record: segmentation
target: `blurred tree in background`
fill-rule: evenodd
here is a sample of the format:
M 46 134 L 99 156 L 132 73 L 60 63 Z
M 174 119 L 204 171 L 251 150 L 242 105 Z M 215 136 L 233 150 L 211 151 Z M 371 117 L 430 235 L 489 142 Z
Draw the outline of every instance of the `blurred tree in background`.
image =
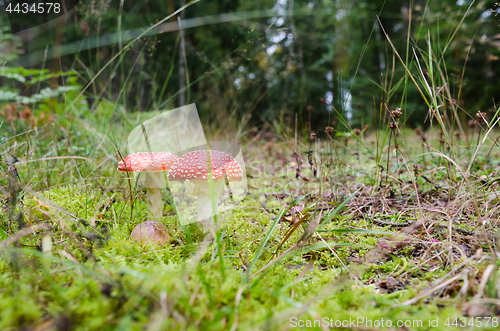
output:
M 160 25 L 163 32 L 147 35 L 119 54 L 131 40 L 126 35 L 146 30 L 187 3 L 178 0 L 121 2 L 82 0 L 73 14 L 19 34 L 22 45 L 11 45 L 9 54 L 2 46 L 3 61 L 9 66 L 27 66 L 60 70 L 77 70 L 81 86 L 90 84 L 86 93 L 93 112 L 101 98 L 116 102 L 130 112 L 157 109 L 172 109 L 183 103 L 197 103 L 201 116 L 213 121 L 229 121 L 236 126 L 247 121 L 261 124 L 265 121 L 293 127 L 296 115 L 301 128 L 306 128 L 310 117 L 313 131 L 333 124 L 340 124 L 339 115 L 344 116 L 353 127 L 377 124 L 382 103 L 389 109 L 402 106 L 408 116 L 406 123 L 412 126 L 423 126 L 428 109 L 415 85 L 405 76 L 406 72 L 383 32 L 387 33 L 400 56 L 417 80 L 422 73 L 415 59 L 416 54 L 422 67 L 430 45 L 432 52 L 443 68 L 448 79 L 437 81 L 448 85 L 455 103 L 469 113 L 494 110 L 495 94 L 500 88 L 500 42 L 498 10 L 494 1 L 449 0 L 413 1 L 317 0 L 201 1 L 190 6 L 181 13 L 184 35 L 179 34 L 177 17 L 173 17 Z M 6 20 L 3 15 L 3 38 L 7 41 Z

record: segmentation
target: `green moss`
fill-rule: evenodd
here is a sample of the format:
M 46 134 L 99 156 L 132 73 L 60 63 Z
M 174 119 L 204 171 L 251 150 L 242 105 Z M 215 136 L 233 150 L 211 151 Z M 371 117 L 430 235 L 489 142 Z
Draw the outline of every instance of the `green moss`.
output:
M 129 239 L 132 228 L 149 217 L 144 192 L 132 182 L 133 208 L 130 203 L 130 191 L 124 174 L 117 174 L 111 144 L 103 154 L 96 146 L 104 146 L 98 134 L 82 122 L 75 122 L 75 132 L 81 133 L 78 143 L 66 145 L 67 140 L 58 141 L 53 132 L 33 140 L 39 158 L 55 155 L 91 155 L 93 160 L 39 161 L 32 169 L 20 168 L 22 177 L 38 197 L 27 191 L 19 194 L 24 199 L 15 208 L 16 213 L 23 211 L 23 220 L 28 227 L 46 221 L 52 228 L 20 238 L 0 255 L 0 328 L 38 328 L 54 329 L 70 326 L 77 330 L 141 330 L 146 328 L 176 330 L 229 330 L 234 326 L 240 329 L 289 329 L 291 317 L 310 319 L 325 317 L 335 320 L 352 318 L 410 320 L 460 316 L 463 312 L 457 305 L 454 291 L 450 297 L 430 296 L 426 305 L 421 301 L 409 306 L 401 306 L 402 302 L 415 296 L 451 270 L 452 266 L 435 259 L 420 265 L 422 253 L 414 248 L 423 242 L 423 249 L 427 249 L 426 239 L 411 235 L 411 244 L 394 250 L 387 259 L 365 263 L 364 258 L 382 241 L 402 232 L 372 222 L 373 216 L 391 215 L 385 220 L 403 222 L 420 219 L 420 209 L 413 214 L 401 214 L 400 205 L 389 205 L 388 201 L 400 200 L 416 205 L 412 187 L 396 194 L 397 199 L 390 198 L 390 190 L 378 192 L 379 177 L 369 172 L 377 166 L 369 155 L 349 156 L 328 169 L 323 182 L 304 169 L 309 181 L 295 177 L 294 171 L 262 172 L 249 180 L 250 193 L 239 206 L 220 215 L 225 219 L 220 246 L 214 241 L 208 242 L 206 251 L 198 257 L 197 252 L 203 245 L 203 234 L 197 223 L 180 227 L 170 202 L 168 190 L 163 191 L 164 205 L 162 221 L 172 237 L 168 245 L 142 244 Z M 334 208 L 360 186 L 366 185 L 349 207 L 340 211 L 323 229 L 331 232 L 315 233 L 302 249 L 292 252 L 273 265 L 267 265 L 275 258 L 296 244 L 311 221 L 317 221 L 332 211 L 327 209 L 315 210 L 315 206 Z M 308 194 L 299 206 L 308 209 L 307 221 L 285 240 L 285 236 L 292 227 L 290 214 L 276 225 L 252 270 L 252 275 L 247 281 L 247 272 L 278 213 L 296 198 Z M 4 211 L 0 213 L 1 225 L 0 240 L 5 240 L 22 228 Z M 247 146 L 248 157 L 281 167 L 273 153 L 260 150 L 259 146 Z M 379 285 L 390 276 L 405 282 L 407 288 L 384 294 Z M 434 194 L 435 186 L 417 178 L 423 196 Z M 43 235 L 52 237 L 52 253 L 43 254 Z M 114 129 L 122 134 L 117 138 L 126 141 L 127 126 L 122 123 Z M 432 180 L 448 183 L 447 172 L 440 170 Z M 324 241 L 335 246 L 307 250 L 310 245 L 322 245 Z M 405 185 L 411 180 L 407 172 L 398 178 Z M 376 203 L 361 206 L 371 199 L 370 194 L 381 199 Z M 490 261 L 473 266 L 482 272 Z M 488 284 L 488 295 L 494 296 L 494 285 Z M 257 173 L 256 165 L 248 168 L 248 175 Z M 470 214 L 467 222 L 474 223 L 478 216 Z M 464 228 L 475 229 L 469 224 L 456 224 Z M 289 146 L 284 143 L 275 143 L 284 150 Z M 365 233 L 346 231 L 360 229 L 369 230 Z M 426 330 L 425 325 L 413 329 Z M 441 252 L 441 246 L 431 252 Z M 465 194 L 463 187 L 457 194 Z M 397 278 L 405 272 L 405 279 Z M 221 262 L 219 248 L 224 257 Z M 389 183 L 392 188 L 401 186 Z

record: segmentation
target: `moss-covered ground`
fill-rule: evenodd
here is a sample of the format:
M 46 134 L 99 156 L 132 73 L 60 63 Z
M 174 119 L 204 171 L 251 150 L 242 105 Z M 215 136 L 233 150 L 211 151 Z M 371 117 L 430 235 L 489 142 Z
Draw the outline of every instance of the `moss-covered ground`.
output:
M 286 330 L 295 328 L 361 330 L 431 330 L 479 329 L 498 330 L 498 265 L 495 233 L 498 219 L 498 159 L 489 139 L 474 157 L 475 146 L 467 146 L 465 139 L 455 141 L 456 151 L 439 151 L 438 133 L 429 133 L 427 148 L 411 130 L 397 136 L 398 148 L 383 140 L 385 132 L 365 132 L 359 137 L 341 137 L 332 141 L 324 134 L 312 143 L 304 137 L 293 140 L 293 131 L 256 131 L 238 137 L 245 158 L 248 193 L 241 203 L 220 215 L 221 226 L 214 236 L 206 236 L 197 224 L 180 226 L 168 189 L 163 190 L 164 209 L 161 220 L 171 235 L 167 245 L 139 243 L 129 239 L 133 227 L 148 218 L 145 191 L 116 170 L 120 152 L 125 156 L 128 131 L 154 114 L 144 113 L 127 122 L 117 115 L 81 114 L 68 119 L 66 114 L 34 130 L 20 118 L 13 123 L 3 122 L 0 145 L 3 157 L 0 169 L 1 224 L 0 239 L 0 330 Z M 20 162 L 7 161 L 15 155 Z

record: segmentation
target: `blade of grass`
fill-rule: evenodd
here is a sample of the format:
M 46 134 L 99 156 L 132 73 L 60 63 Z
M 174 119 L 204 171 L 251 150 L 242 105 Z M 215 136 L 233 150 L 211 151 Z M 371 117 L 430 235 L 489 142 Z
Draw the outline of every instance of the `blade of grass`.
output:
M 294 200 L 290 205 L 283 209 L 281 211 L 275 219 L 273 223 L 267 233 L 264 239 L 261 243 L 248 269 L 247 274 L 247 282 L 251 271 L 257 262 L 259 260 L 270 237 L 276 227 L 278 223 L 289 209 L 299 202 L 304 199 L 307 195 L 303 195 L 295 199 Z

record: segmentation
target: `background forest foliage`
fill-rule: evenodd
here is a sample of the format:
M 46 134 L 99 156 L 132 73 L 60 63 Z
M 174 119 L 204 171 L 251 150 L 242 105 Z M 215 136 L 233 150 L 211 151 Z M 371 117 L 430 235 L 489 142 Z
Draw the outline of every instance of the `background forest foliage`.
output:
M 184 2 L 171 0 L 127 1 L 118 2 L 82 0 L 73 14 L 61 20 L 54 20 L 41 27 L 20 33 L 15 37 L 9 34 L 6 15 L 2 16 L 0 61 L 8 66 L 42 67 L 54 73 L 70 70 L 78 72 L 78 84 L 85 86 L 91 82 L 88 89 L 94 97 L 90 104 L 101 98 L 116 102 L 128 112 L 158 109 L 171 109 L 194 101 L 205 120 L 218 121 L 228 115 L 261 124 L 263 119 L 277 120 L 283 124 L 292 126 L 297 113 L 299 126 L 311 119 L 313 130 L 340 123 L 336 116 L 342 113 L 353 127 L 376 124 L 380 104 L 385 103 L 389 108 L 402 107 L 411 126 L 426 126 L 429 122 L 424 123 L 428 108 L 413 84 L 404 84 L 405 71 L 383 33 L 385 29 L 402 59 L 410 62 L 409 69 L 415 77 L 420 75 L 415 55 L 421 56 L 421 50 L 428 51 L 427 39 L 432 46 L 432 52 L 443 65 L 453 102 L 470 114 L 480 111 L 493 111 L 496 91 L 500 89 L 500 42 L 498 8 L 495 1 L 446 0 L 442 1 L 379 1 L 317 0 L 202 1 L 192 4 L 179 14 L 186 29 L 181 39 L 176 16 L 159 26 L 166 32 L 149 34 L 119 54 L 129 41 L 126 34 L 145 30 L 182 7 Z M 0 82 L 3 90 L 11 90 L 14 85 L 22 96 L 38 93 L 25 84 L 4 78 Z M 51 88 L 61 85 L 61 81 L 51 79 Z M 105 66 L 118 53 L 119 60 Z M 307 105 L 312 105 L 313 111 L 308 115 Z M 61 54 L 61 61 L 52 59 Z

